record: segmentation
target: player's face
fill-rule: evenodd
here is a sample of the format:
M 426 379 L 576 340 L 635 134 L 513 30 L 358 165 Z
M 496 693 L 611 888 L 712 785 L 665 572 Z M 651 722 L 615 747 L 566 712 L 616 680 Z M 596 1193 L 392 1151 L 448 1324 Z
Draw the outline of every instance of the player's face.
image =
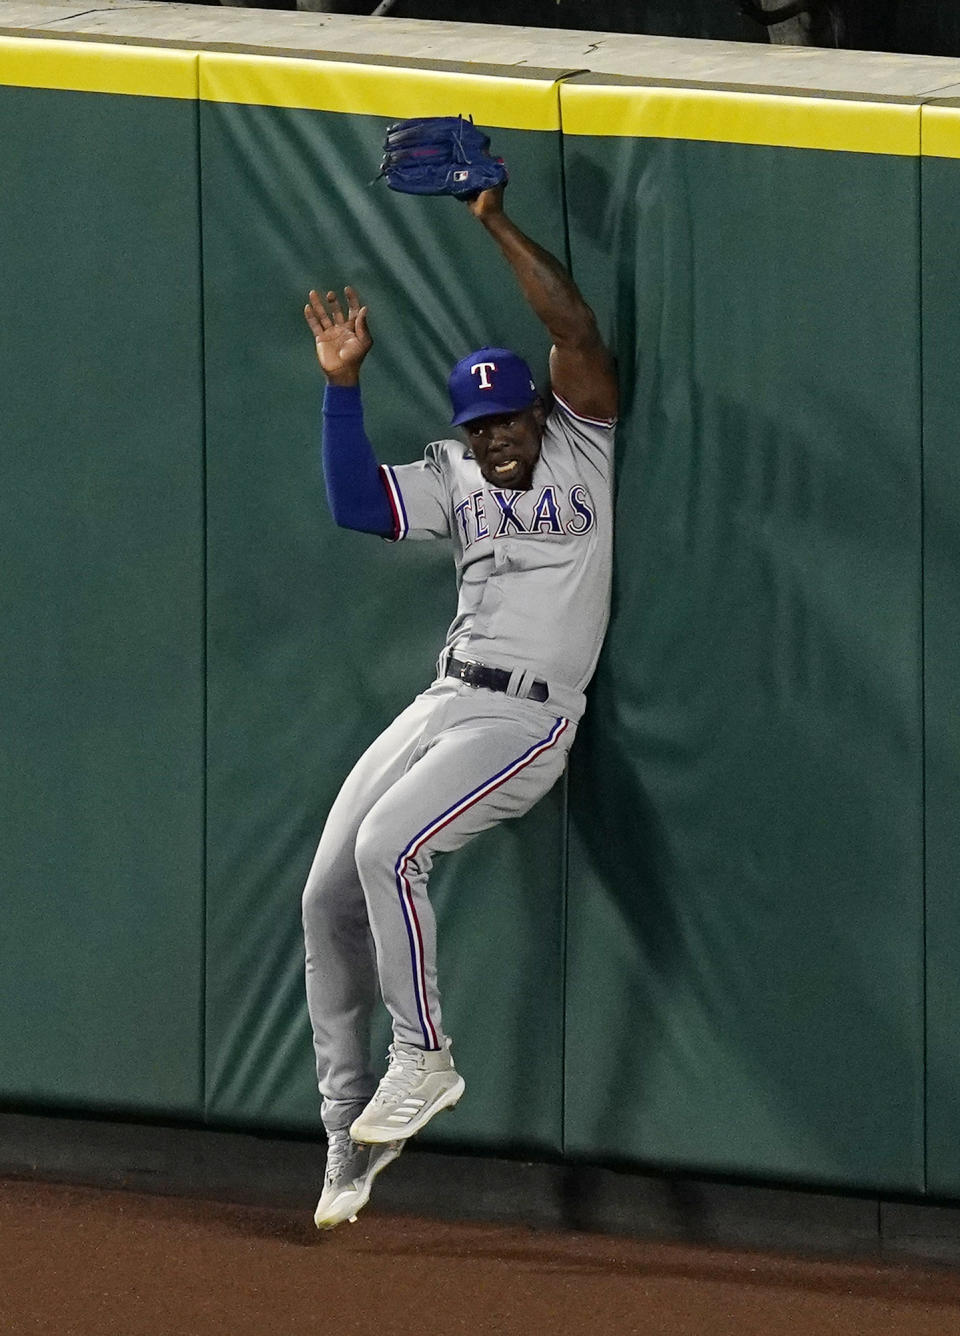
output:
M 496 486 L 511 490 L 526 490 L 531 487 L 534 468 L 539 457 L 545 418 L 542 406 L 538 401 L 529 408 L 510 413 L 493 415 L 471 420 L 463 426 L 471 450 L 485 479 Z

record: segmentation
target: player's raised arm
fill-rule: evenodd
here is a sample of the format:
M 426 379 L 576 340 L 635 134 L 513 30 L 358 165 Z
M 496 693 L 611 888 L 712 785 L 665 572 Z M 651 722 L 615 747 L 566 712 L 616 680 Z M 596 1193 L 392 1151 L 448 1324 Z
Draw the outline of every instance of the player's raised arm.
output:
M 336 293 L 328 290 L 325 301 L 312 289 L 303 313 L 315 340 L 318 362 L 327 380 L 323 406 L 322 443 L 323 471 L 331 514 L 339 526 L 390 538 L 396 534 L 395 518 L 376 458 L 365 431 L 359 381 L 360 367 L 374 344 L 367 325 L 367 308 L 361 305 L 356 289 L 345 287 L 346 313 Z
M 550 364 L 552 386 L 571 408 L 588 418 L 611 419 L 617 415 L 618 392 L 614 361 L 599 332 L 594 314 L 566 269 L 553 255 L 522 232 L 503 210 L 503 186 L 496 186 L 466 201 L 468 209 L 484 226 L 506 258 L 529 305 L 547 329 L 552 341 Z

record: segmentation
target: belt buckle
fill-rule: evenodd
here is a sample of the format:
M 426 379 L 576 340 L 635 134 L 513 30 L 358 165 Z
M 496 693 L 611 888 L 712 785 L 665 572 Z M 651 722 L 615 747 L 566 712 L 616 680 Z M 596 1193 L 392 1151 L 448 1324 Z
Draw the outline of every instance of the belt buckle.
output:
M 483 677 L 483 666 L 475 662 L 465 661 L 462 666 L 459 674 L 460 680 L 474 688 L 478 687 L 480 683 L 477 679 Z

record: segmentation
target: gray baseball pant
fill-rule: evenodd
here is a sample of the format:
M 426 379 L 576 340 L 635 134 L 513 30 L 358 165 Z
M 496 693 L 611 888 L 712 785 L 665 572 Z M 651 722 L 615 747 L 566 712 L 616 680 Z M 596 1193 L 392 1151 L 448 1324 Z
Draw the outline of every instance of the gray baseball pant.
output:
M 394 1040 L 432 1050 L 442 1047 L 443 1035 L 436 972 L 436 924 L 426 889 L 434 854 L 453 851 L 499 821 L 521 816 L 550 789 L 562 773 L 577 726 L 542 704 L 441 679 L 414 700 L 365 752 L 347 778 L 330 810 L 303 894 L 302 909 L 306 957 L 306 993 L 313 1033 L 324 1126 L 328 1132 L 348 1126 L 372 1095 L 378 1082 L 370 1066 L 370 1018 L 379 992 L 392 1017 Z

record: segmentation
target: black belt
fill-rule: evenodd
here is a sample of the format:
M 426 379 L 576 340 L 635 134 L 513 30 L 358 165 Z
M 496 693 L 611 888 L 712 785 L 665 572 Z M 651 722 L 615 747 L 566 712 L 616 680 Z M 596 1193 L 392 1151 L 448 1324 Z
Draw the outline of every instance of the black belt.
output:
M 445 676 L 455 678 L 473 687 L 482 688 L 500 692 L 506 692 L 512 676 L 511 672 L 476 663 L 450 658 L 447 665 Z M 541 680 L 535 680 L 530 686 L 526 694 L 526 698 L 542 703 L 548 699 L 549 691 L 547 683 Z

